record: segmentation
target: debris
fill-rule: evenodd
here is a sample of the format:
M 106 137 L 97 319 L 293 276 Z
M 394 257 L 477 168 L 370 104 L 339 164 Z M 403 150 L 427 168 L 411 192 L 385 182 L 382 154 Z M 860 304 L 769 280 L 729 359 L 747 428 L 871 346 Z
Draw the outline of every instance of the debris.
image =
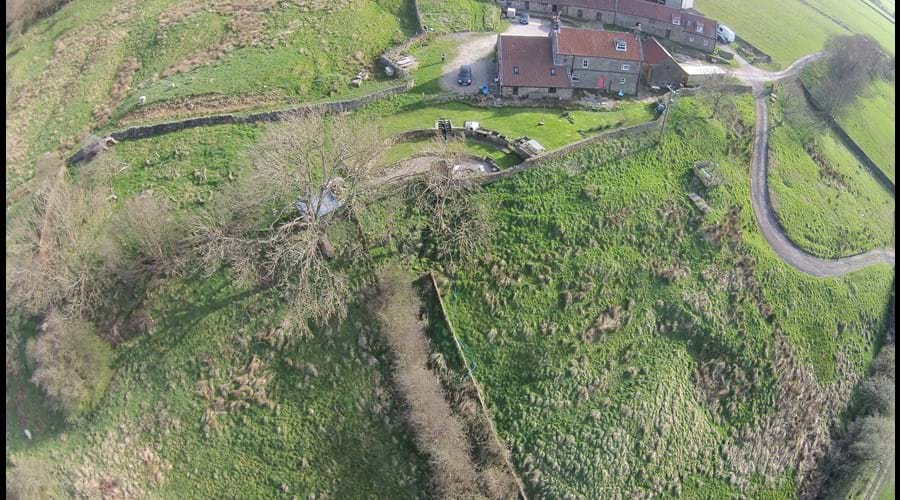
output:
M 25 429 L 24 432 L 25 437 L 29 440 L 33 439 L 32 438 L 32 435 L 30 431 L 27 429 Z

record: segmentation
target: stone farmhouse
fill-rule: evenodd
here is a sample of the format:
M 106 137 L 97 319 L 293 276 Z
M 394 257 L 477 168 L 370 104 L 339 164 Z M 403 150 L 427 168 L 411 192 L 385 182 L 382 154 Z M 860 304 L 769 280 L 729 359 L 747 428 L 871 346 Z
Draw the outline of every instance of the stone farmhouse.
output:
M 613 25 L 632 30 L 639 25 L 642 32 L 664 39 L 707 53 L 712 53 L 716 45 L 717 22 L 704 16 L 692 8 L 694 0 L 530 0 L 498 0 L 502 5 L 528 11 L 562 16 L 596 22 L 602 25 Z
M 585 29 L 562 28 L 551 32 L 549 37 L 509 36 L 499 36 L 497 49 L 501 95 L 537 98 L 550 98 L 571 99 L 576 89 L 636 95 L 642 69 L 643 53 L 641 38 L 637 34 Z

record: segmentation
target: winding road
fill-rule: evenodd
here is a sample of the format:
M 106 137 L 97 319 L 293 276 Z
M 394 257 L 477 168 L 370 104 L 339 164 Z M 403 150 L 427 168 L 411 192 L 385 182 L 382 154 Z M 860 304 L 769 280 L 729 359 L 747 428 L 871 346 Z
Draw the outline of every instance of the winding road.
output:
M 818 258 L 805 252 L 790 241 L 779 224 L 771 202 L 767 184 L 768 162 L 768 118 L 767 97 L 762 84 L 796 75 L 806 64 L 822 57 L 822 52 L 802 57 L 784 70 L 777 72 L 767 72 L 751 66 L 738 56 L 736 57 L 743 67 L 730 73 L 752 87 L 755 102 L 756 122 L 750 182 L 751 192 L 751 203 L 755 218 L 762 234 L 770 246 L 783 261 L 801 272 L 818 277 L 831 277 L 840 276 L 872 265 L 884 263 L 894 264 L 895 260 L 894 250 L 890 248 L 879 248 L 861 254 L 833 260 Z

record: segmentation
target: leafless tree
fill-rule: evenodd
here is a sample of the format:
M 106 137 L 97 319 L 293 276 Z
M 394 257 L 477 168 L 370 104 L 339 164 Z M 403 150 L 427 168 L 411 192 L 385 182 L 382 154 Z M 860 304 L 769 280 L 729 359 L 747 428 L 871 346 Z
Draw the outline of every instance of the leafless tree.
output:
M 374 127 L 344 116 L 326 117 L 320 114 L 311 115 L 273 125 L 264 138 L 252 151 L 252 168 L 231 191 L 227 192 L 191 223 L 189 240 L 201 262 L 211 271 L 226 263 L 238 278 L 248 284 L 274 286 L 282 290 L 290 302 L 286 333 L 309 334 L 309 322 L 320 323 L 343 318 L 350 290 L 345 278 L 328 261 L 339 254 L 349 258 L 358 257 L 364 248 L 353 239 L 348 237 L 340 249 L 335 248 L 331 238 L 339 224 L 362 215 L 371 197 L 372 186 L 367 183 L 383 142 Z
M 887 57 L 876 40 L 867 35 L 856 34 L 845 36 L 832 36 L 826 43 L 826 72 L 816 87 L 817 99 L 826 114 L 834 119 L 856 97 L 867 84 L 883 70 Z
M 456 139 L 444 140 L 439 138 L 432 142 L 427 151 L 434 159 L 428 171 L 416 182 L 410 184 L 410 189 L 418 209 L 428 217 L 427 227 L 429 239 L 437 258 L 451 263 L 455 260 L 468 258 L 483 248 L 487 243 L 491 232 L 490 215 L 484 202 L 477 195 L 481 187 L 471 175 L 457 167 L 464 163 L 463 141 Z

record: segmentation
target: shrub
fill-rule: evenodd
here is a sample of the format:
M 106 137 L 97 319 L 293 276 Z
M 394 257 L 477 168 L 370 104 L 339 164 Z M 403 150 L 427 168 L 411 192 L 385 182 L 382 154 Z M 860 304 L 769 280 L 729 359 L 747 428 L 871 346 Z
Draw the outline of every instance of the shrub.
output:
M 53 403 L 65 413 L 67 420 L 73 420 L 96 406 L 103 396 L 111 377 L 112 348 L 108 344 L 97 336 L 95 328 L 91 323 L 81 320 L 65 318 L 58 313 L 52 312 L 42 327 L 43 332 L 28 342 L 26 349 L 28 359 L 33 367 L 32 381 L 44 391 Z
M 311 85 L 311 89 L 317 94 L 325 96 L 331 96 L 338 93 L 345 88 L 349 83 L 349 79 L 343 75 L 332 73 L 321 75 L 315 78 Z

